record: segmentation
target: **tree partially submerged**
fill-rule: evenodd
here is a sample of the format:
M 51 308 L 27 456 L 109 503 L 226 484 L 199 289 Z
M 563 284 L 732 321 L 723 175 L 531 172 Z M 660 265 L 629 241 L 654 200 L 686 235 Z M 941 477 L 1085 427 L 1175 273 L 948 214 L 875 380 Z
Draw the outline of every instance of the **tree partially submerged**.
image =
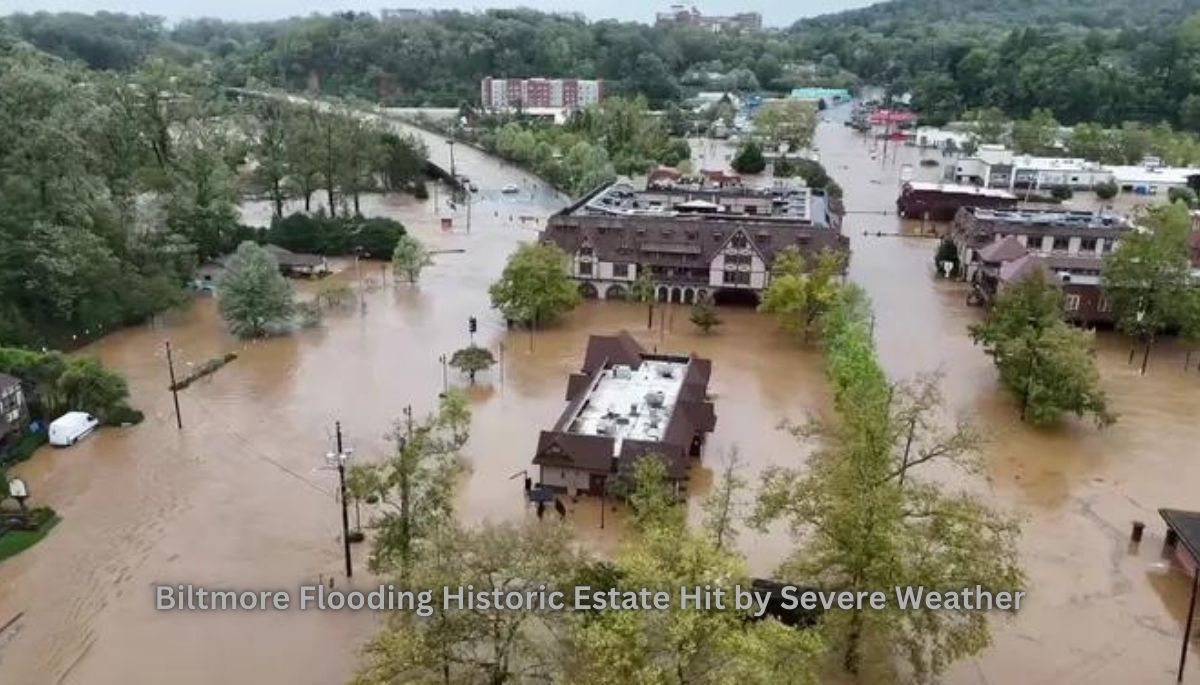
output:
M 842 255 L 830 250 L 822 250 L 811 269 L 806 271 L 804 258 L 795 246 L 790 246 L 778 253 L 772 266 L 770 282 L 759 307 L 760 311 L 775 315 L 783 330 L 807 342 L 812 331 L 837 300 L 841 285 Z
M 553 321 L 579 304 L 581 298 L 576 285 L 567 272 L 568 258 L 561 249 L 553 245 L 523 244 L 510 256 L 499 281 L 493 284 L 489 291 L 493 306 L 499 309 L 507 319 L 533 325 L 539 325 Z
M 848 286 L 826 318 L 824 335 L 828 375 L 833 385 L 835 419 L 812 421 L 791 429 L 800 439 L 816 439 L 817 449 L 803 469 L 774 467 L 766 471 L 752 520 L 758 526 L 784 521 L 799 544 L 777 572 L 782 578 L 797 585 L 851 591 L 907 586 L 956 591 L 977 586 L 993 592 L 1021 590 L 1024 580 L 1016 554 L 1017 524 L 968 495 L 947 493 L 934 483 L 915 480 L 914 469 L 942 461 L 970 471 L 976 469 L 977 434 L 965 420 L 947 428 L 940 424 L 941 396 L 933 377 L 904 384 L 889 383 L 876 359 L 868 326 L 869 308 L 860 290 Z M 934 611 L 924 608 L 901 610 L 891 602 L 885 610 L 842 611 L 826 614 L 820 629 L 837 666 L 873 682 L 889 680 L 903 666 L 918 682 L 934 679 L 954 661 L 980 652 L 990 641 L 987 611 Z
M 293 293 L 290 285 L 280 273 L 276 260 L 266 249 L 252 242 L 242 242 L 235 254 L 230 257 L 219 285 L 219 309 L 232 333 L 242 338 L 260 337 L 281 330 L 288 325 L 294 312 Z
M 489 349 L 473 345 L 455 351 L 449 361 L 449 365 L 468 375 L 471 385 L 475 383 L 477 373 L 488 369 L 496 363 L 496 359 Z
M 706 334 L 711 333 L 713 329 L 723 324 L 723 320 L 719 316 L 712 302 L 711 298 L 705 296 L 698 299 L 692 307 L 689 320 Z
M 404 277 L 410 284 L 414 284 L 419 280 L 421 272 L 425 267 L 432 264 L 432 259 L 429 253 L 421 242 L 410 234 L 406 234 L 399 237 L 392 258 L 392 267 L 397 277 Z
M 1103 289 L 1110 303 L 1118 328 L 1144 345 L 1142 372 L 1146 369 L 1151 347 L 1158 336 L 1168 331 L 1178 331 L 1190 337 L 1200 334 L 1200 291 L 1194 287 L 1187 240 L 1192 226 L 1188 209 L 1182 202 L 1150 208 L 1137 221 L 1148 230 L 1131 232 L 1123 237 L 1115 250 L 1105 258 L 1101 276 Z
M 470 413 L 460 392 L 451 390 L 441 398 L 438 412 L 418 422 L 409 417 L 394 426 L 390 436 L 395 446 L 394 454 L 383 462 L 354 466 L 358 497 L 377 499 L 382 509 L 370 525 L 376 531 L 370 561 L 372 571 L 390 574 L 406 579 L 419 559 L 437 546 L 432 541 L 433 532 L 453 522 L 453 496 L 455 480 L 464 468 L 460 451 L 469 438 Z
M 1094 334 L 1071 327 L 1062 320 L 1063 293 L 1058 285 L 1047 280 L 1045 274 L 1039 271 L 1002 288 L 987 321 L 970 327 L 972 337 L 993 359 L 1005 386 L 1020 399 L 1022 419 L 1037 424 L 1049 424 L 1059 421 L 1064 413 L 1093 417 L 1099 426 L 1110 425 L 1116 418 L 1109 412 L 1094 359 Z
M 637 302 L 647 304 L 648 308 L 647 327 L 650 330 L 653 326 L 653 313 L 656 294 L 656 288 L 653 277 L 648 267 L 639 268 L 639 272 L 630 289 L 631 298 Z
M 772 618 L 747 623 L 745 613 L 732 608 L 703 610 L 681 609 L 676 598 L 666 610 L 580 612 L 568 641 L 566 674 L 558 681 L 619 685 L 630 683 L 767 684 L 781 683 L 816 684 L 820 640 L 813 632 L 785 627 Z M 635 513 L 635 530 L 630 533 L 608 575 L 609 586 L 620 592 L 652 588 L 671 589 L 712 585 L 749 587 L 748 574 L 740 554 L 717 541 L 723 536 L 717 529 L 690 530 L 667 481 L 663 458 L 648 454 L 634 466 L 629 498 Z M 725 514 L 716 522 L 729 542 L 732 528 L 731 506 L 741 488 L 740 480 L 721 484 L 719 489 L 730 494 L 726 505 L 717 505 Z

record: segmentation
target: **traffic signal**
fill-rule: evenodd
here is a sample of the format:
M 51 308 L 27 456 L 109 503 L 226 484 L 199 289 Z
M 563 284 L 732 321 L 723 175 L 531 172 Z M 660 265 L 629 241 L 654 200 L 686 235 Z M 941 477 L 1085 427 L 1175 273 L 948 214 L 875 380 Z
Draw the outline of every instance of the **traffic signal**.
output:
M 477 330 L 477 320 L 475 316 L 469 316 L 469 333 L 474 334 Z

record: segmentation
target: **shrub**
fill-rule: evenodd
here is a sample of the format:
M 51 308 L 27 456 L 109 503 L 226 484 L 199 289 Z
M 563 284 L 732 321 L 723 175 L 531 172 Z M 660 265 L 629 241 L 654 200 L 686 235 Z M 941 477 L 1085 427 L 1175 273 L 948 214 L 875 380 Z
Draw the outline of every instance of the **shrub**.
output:
M 48 442 L 47 434 L 43 431 L 30 431 L 26 432 L 6 450 L 0 454 L 0 464 L 8 464 L 21 462 L 30 458 L 36 450 Z
M 1173 187 L 1168 189 L 1168 198 L 1169 202 L 1174 203 L 1181 201 L 1190 208 L 1194 208 L 1197 203 L 1197 195 L 1192 189 L 1184 187 Z
M 141 423 L 144 419 L 144 413 L 138 410 L 132 408 L 127 405 L 120 405 L 108 413 L 104 420 L 105 425 L 113 426 L 134 425 Z
M 766 167 L 766 161 L 760 145 L 757 142 L 751 141 L 745 144 L 741 147 L 731 163 L 732 168 L 739 173 L 744 174 L 757 174 L 762 172 Z
M 1108 200 L 1113 198 L 1119 193 L 1119 186 L 1113 181 L 1102 182 L 1098 184 L 1093 188 L 1097 197 L 1103 200 Z
M 1070 187 L 1064 186 L 1059 186 L 1051 189 L 1050 193 L 1053 198 L 1060 201 L 1064 201 L 1073 198 L 1073 191 Z

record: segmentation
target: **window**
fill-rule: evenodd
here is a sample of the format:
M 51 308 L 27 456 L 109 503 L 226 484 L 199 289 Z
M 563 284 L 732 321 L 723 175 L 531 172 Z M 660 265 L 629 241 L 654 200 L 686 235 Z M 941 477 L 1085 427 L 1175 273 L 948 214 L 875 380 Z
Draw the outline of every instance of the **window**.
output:
M 1103 247 L 1103 252 L 1107 253 L 1112 251 L 1114 249 L 1116 241 L 1112 240 L 1106 240 Z
M 1100 296 L 1097 308 L 1099 312 L 1105 313 L 1111 311 L 1111 304 L 1106 296 Z
M 584 246 L 579 248 L 579 253 L 580 257 L 585 258 L 590 258 L 594 256 L 594 251 L 592 247 L 588 246 Z
M 1096 252 L 1097 238 L 1082 238 L 1080 244 L 1080 251 L 1085 252 Z
M 1075 312 L 1079 310 L 1081 297 L 1076 294 L 1066 294 L 1064 302 L 1065 310 L 1071 312 Z
M 744 249 L 748 247 L 748 241 L 744 235 L 738 232 L 730 241 L 730 245 L 736 249 Z
M 725 256 L 725 264 L 726 268 L 731 268 L 741 266 L 749 266 L 752 262 L 751 255 L 739 255 L 729 254 Z
M 1055 237 L 1053 240 L 1052 251 L 1067 251 L 1069 247 L 1069 238 L 1065 237 Z
M 615 263 L 612 268 L 614 277 L 621 278 L 626 278 L 629 274 L 629 264 L 625 263 Z
M 723 274 L 723 284 L 742 285 L 748 285 L 750 281 L 750 273 L 747 271 L 725 271 Z
M 593 264 L 590 262 L 580 262 L 578 267 L 579 275 L 586 276 L 591 276 L 593 272 Z

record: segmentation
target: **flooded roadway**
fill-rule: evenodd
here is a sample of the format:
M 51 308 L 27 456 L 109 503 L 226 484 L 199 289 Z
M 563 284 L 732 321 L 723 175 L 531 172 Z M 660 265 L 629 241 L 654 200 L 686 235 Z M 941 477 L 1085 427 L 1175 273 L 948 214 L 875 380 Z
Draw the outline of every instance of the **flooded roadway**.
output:
M 358 646 L 373 633 L 376 619 L 367 613 L 159 614 L 152 609 L 151 585 L 166 581 L 238 588 L 288 588 L 341 572 L 335 474 L 321 467 L 337 419 L 360 460 L 388 453 L 384 434 L 408 403 L 424 414 L 443 385 L 438 356 L 467 344 L 466 318 L 479 316 L 477 341 L 503 353 L 503 370 L 493 368 L 470 392 L 475 417 L 468 455 L 472 470 L 461 491 L 460 508 L 467 520 L 527 517 L 514 475 L 528 467 L 538 432 L 559 415 L 567 374 L 577 369 L 588 333 L 629 329 L 648 346 L 713 357 L 718 422 L 704 465 L 719 469 L 721 455 L 736 445 L 751 475 L 772 463 L 798 463 L 806 451 L 774 428 L 780 420 L 829 407 L 819 353 L 797 348 L 752 310 L 722 310 L 725 325 L 715 336 L 698 335 L 683 308 L 660 308 L 668 317 L 647 331 L 643 306 L 587 302 L 558 327 L 530 335 L 508 332 L 488 306 L 487 290 L 516 242 L 533 239 L 537 224 L 520 217 L 543 217 L 564 202 L 528 176 L 459 145 L 456 164 L 482 187 L 470 232 L 442 232 L 430 204 L 403 198 L 371 198 L 365 210 L 397 217 L 434 248 L 466 250 L 439 256 L 417 287 L 393 283 L 377 263 L 361 266 L 364 308 L 329 313 L 323 326 L 288 337 L 246 344 L 226 336 L 211 300 L 202 299 L 157 324 L 112 334 L 87 350 L 123 372 L 147 421 L 131 430 L 104 430 L 71 450 L 44 450 L 17 470 L 30 484 L 35 501 L 54 505 L 65 519 L 40 545 L 0 565 L 0 625 L 21 612 L 24 616 L 0 637 L 0 683 L 251 682 L 338 683 L 353 671 Z M 965 306 L 963 287 L 932 278 L 932 241 L 917 237 L 866 237 L 862 230 L 915 233 L 892 215 L 852 213 L 845 220 L 854 251 L 850 274 L 875 300 L 880 355 L 895 378 L 941 368 L 953 410 L 973 413 L 991 436 L 983 477 L 937 473 L 955 487 L 966 487 L 1026 519 L 1020 551 L 1032 585 L 1029 603 L 1017 618 L 997 621 L 995 645 L 980 657 L 953 667 L 948 683 L 1167 682 L 1174 672 L 1188 584 L 1158 556 L 1162 528 L 1154 509 L 1192 506 L 1185 483 L 1200 482 L 1195 446 L 1200 440 L 1200 375 L 1181 373 L 1181 353 L 1157 349 L 1148 377 L 1125 365 L 1127 349 L 1115 335 L 1101 338 L 1101 373 L 1121 422 L 1102 433 L 1083 423 L 1040 432 L 1018 425 L 1012 403 L 998 387 L 991 365 L 965 334 L 978 312 Z M 869 143 L 835 123 L 821 128 L 817 141 L 826 166 L 846 189 L 846 206 L 856 213 L 892 208 L 902 164 L 915 162 L 916 151 L 902 147 L 897 161 L 872 160 Z M 183 432 L 175 430 L 161 347 L 170 337 L 180 364 L 196 364 L 227 350 L 239 350 L 240 359 L 182 392 Z M 594 503 L 580 502 L 570 513 L 584 543 L 610 549 L 615 539 L 612 517 L 602 533 Z M 744 534 L 740 541 L 756 570 L 767 571 L 787 551 L 783 537 Z M 1139 553 L 1129 554 L 1125 540 L 1133 518 L 1150 523 Z M 691 492 L 702 492 L 712 476 L 705 467 L 693 475 Z M 497 192 L 510 181 L 524 190 L 516 199 Z M 354 586 L 373 585 L 359 562 Z M 259 204 L 245 208 L 248 220 L 264 218 Z M 338 277 L 356 281 L 352 266 Z

